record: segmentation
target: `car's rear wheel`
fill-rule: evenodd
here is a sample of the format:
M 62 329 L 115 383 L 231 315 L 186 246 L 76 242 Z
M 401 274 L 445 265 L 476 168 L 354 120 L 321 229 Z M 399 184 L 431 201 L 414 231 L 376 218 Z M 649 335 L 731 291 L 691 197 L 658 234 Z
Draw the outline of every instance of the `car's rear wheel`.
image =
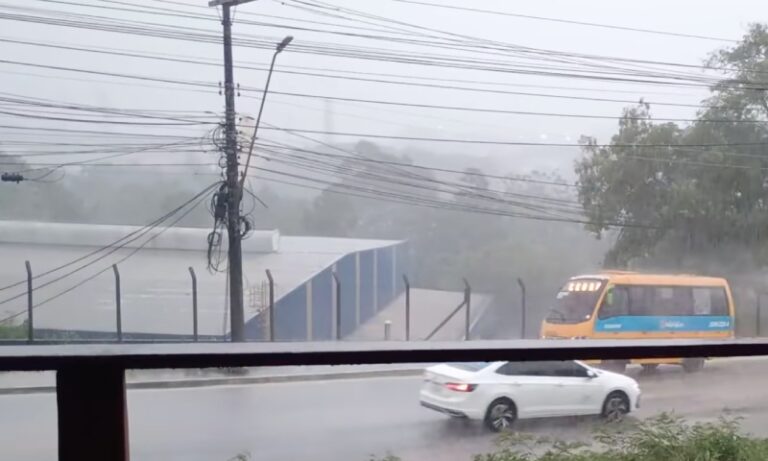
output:
M 703 369 L 705 360 L 702 358 L 684 358 L 682 365 L 685 372 L 691 373 L 700 371 Z
M 603 405 L 602 416 L 607 422 L 614 423 L 621 422 L 630 410 L 630 404 L 629 399 L 626 394 L 620 391 L 616 391 L 609 394 L 606 398 Z
M 510 400 L 506 398 L 501 398 L 493 401 L 489 406 L 486 412 L 485 421 L 486 426 L 493 432 L 499 432 L 509 429 L 516 419 L 517 417 L 517 410 L 514 403 Z

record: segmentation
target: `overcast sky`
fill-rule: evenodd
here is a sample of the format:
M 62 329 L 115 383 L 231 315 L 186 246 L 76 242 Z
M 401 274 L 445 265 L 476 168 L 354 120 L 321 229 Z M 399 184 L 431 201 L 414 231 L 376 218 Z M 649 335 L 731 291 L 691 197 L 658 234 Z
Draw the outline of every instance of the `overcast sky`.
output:
M 593 135 L 604 141 L 615 131 L 616 120 L 548 117 L 439 110 L 345 102 L 281 95 L 277 92 L 512 110 L 617 116 L 626 104 L 458 91 L 275 73 L 263 121 L 282 127 L 392 135 L 544 142 L 576 142 L 581 134 Z M 330 69 L 322 72 L 343 75 L 335 71 L 355 71 L 429 78 L 472 80 L 465 86 L 556 94 L 686 103 L 696 103 L 706 96 L 706 89 L 522 75 L 513 73 L 455 69 L 326 56 L 298 51 L 300 46 L 338 44 L 339 48 L 352 46 L 523 63 L 519 58 L 489 55 L 291 29 L 286 25 L 341 30 L 337 27 L 279 19 L 273 16 L 367 27 L 378 27 L 301 10 L 301 3 L 261 0 L 239 7 L 235 16 L 234 37 L 267 39 L 276 42 L 289 33 L 296 41 L 278 58 L 277 70 Z M 333 4 L 432 29 L 520 46 L 576 53 L 699 65 L 711 50 L 733 43 L 724 41 L 667 36 L 455 10 L 383 0 L 352 1 L 332 0 Z M 552 0 L 532 2 L 493 1 L 469 2 L 430 0 L 435 3 L 469 6 L 504 12 L 739 40 L 749 23 L 768 20 L 768 4 L 763 0 L 717 2 L 657 0 L 638 2 Z M 0 85 L 5 93 L 77 103 L 129 109 L 222 112 L 223 99 L 216 90 L 177 84 L 133 80 L 0 63 Z M 213 84 L 223 80 L 221 67 L 122 57 L 0 42 L 4 60 Z M 221 62 L 221 45 L 44 25 L 0 19 L 0 38 L 189 57 Z M 127 3 L 165 8 L 210 16 L 211 20 L 204 20 L 125 12 L 67 4 L 25 0 L 6 0 L 0 7 L 2 13 L 51 17 L 49 11 L 95 15 L 109 18 L 195 28 L 220 34 L 216 9 L 203 8 L 205 1 L 177 0 L 186 5 L 126 0 L 123 5 L 89 0 L 72 0 L 81 4 L 131 8 Z M 570 170 L 574 148 L 547 149 L 396 141 L 378 141 L 392 147 L 480 156 L 489 154 L 509 168 L 520 165 Z M 272 51 L 237 46 L 235 62 L 262 67 L 268 65 Z M 236 80 L 241 86 L 262 88 L 266 75 L 263 71 L 237 69 Z M 238 112 L 255 114 L 258 109 L 258 92 L 242 92 L 237 101 Z M 657 107 L 652 110 L 656 117 L 694 118 L 694 108 Z M 4 124 L 39 126 L 65 126 L 60 122 L 44 122 L 0 115 Z M 165 128 L 162 133 L 197 134 L 201 128 Z M 265 131 L 261 137 L 296 142 L 291 136 Z M 357 138 L 318 136 L 323 139 L 349 143 Z M 13 138 L 18 131 L 4 129 L 4 139 Z M 562 89 L 503 85 L 523 85 L 567 87 Z M 244 24 L 244 19 L 278 26 Z M 525 64 L 558 65 L 541 61 L 529 61 Z M 403 81 L 409 77 L 381 77 Z

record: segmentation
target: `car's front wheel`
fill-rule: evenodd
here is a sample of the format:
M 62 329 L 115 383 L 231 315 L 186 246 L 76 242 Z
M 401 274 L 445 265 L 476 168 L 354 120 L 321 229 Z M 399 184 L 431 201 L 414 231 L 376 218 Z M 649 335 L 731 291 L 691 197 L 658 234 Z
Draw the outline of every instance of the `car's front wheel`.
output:
M 493 401 L 489 406 L 486 412 L 485 421 L 486 426 L 493 432 L 498 432 L 506 430 L 513 424 L 517 416 L 517 411 L 513 402 L 506 398 L 501 398 Z
M 616 390 L 607 396 L 603 404 L 602 417 L 608 422 L 614 423 L 622 421 L 626 415 L 630 410 L 630 405 L 629 400 L 625 393 Z

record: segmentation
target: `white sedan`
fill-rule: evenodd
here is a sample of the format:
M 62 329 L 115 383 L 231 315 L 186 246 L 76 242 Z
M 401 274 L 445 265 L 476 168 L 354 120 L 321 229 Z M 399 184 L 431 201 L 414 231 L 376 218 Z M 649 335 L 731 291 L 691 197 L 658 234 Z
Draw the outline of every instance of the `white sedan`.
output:
M 441 364 L 427 368 L 420 394 L 421 405 L 454 417 L 481 420 L 493 431 L 505 430 L 517 419 L 569 416 L 576 415 L 601 415 L 611 421 L 619 420 L 633 409 L 639 407 L 641 392 L 637 381 L 624 375 L 597 369 L 576 361 L 540 361 L 536 362 L 480 362 Z

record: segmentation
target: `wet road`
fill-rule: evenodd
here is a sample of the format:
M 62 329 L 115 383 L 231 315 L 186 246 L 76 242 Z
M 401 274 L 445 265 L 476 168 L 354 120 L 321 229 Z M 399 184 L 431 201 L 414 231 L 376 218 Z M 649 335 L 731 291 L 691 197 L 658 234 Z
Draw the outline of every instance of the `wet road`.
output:
M 421 408 L 416 400 L 421 380 L 413 376 L 335 381 L 253 385 L 173 390 L 137 390 L 129 392 L 131 458 L 136 461 L 226 461 L 239 452 L 250 451 L 253 460 L 367 461 L 372 454 L 383 455 L 389 451 L 407 460 L 439 459 L 468 461 L 473 454 L 492 449 L 494 437 L 477 425 L 455 421 Z M 675 367 L 664 368 L 654 375 L 639 377 L 643 391 L 643 406 L 636 416 L 647 417 L 670 410 L 693 420 L 713 420 L 724 414 L 744 416 L 743 427 L 749 432 L 768 436 L 768 359 L 712 362 L 699 374 L 687 375 Z M 47 461 L 56 458 L 55 395 L 7 395 L 0 398 L 0 460 Z M 533 421 L 517 423 L 521 430 L 573 439 L 585 437 L 598 422 L 589 418 Z

